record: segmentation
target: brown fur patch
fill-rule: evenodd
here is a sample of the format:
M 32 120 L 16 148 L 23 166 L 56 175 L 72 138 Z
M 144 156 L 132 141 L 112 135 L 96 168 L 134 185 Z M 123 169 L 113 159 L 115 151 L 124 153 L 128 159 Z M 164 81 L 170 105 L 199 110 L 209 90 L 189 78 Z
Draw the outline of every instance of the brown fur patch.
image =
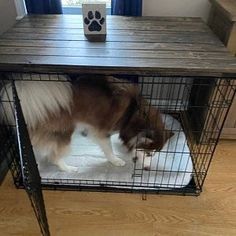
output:
M 98 76 L 80 76 L 74 84 L 74 98 L 73 117 L 77 123 L 78 121 L 87 123 L 99 130 L 106 133 L 110 133 L 114 131 L 120 131 L 120 137 L 123 141 L 125 145 L 128 145 L 129 141 L 141 132 L 146 132 L 146 137 L 151 138 L 154 142 L 147 144 L 143 143 L 142 146 L 145 149 L 160 150 L 170 136 L 169 132 L 165 130 L 161 117 L 160 112 L 156 109 L 148 104 L 147 101 L 140 96 L 138 87 L 134 84 L 129 83 L 129 82 L 112 77 Z
M 145 142 L 139 145 L 144 149 L 160 150 L 171 134 L 170 132 L 165 130 L 159 111 L 153 107 L 149 106 L 146 100 L 141 97 L 137 86 L 126 81 L 117 79 L 112 77 L 88 75 L 79 77 L 72 83 L 73 95 L 73 100 L 71 109 L 71 113 L 62 110 L 56 115 L 50 114 L 48 120 L 44 123 L 39 124 L 35 129 L 30 131 L 31 136 L 33 141 L 33 145 L 40 145 L 38 146 L 50 145 L 54 147 L 55 155 L 62 156 L 58 154 L 67 148 L 70 143 L 72 134 L 78 122 L 83 122 L 90 125 L 96 130 L 106 136 L 115 131 L 120 131 L 120 137 L 128 148 L 134 148 L 129 146 L 129 141 L 141 132 L 144 132 L 144 137 L 150 138 L 154 142 L 146 144 Z

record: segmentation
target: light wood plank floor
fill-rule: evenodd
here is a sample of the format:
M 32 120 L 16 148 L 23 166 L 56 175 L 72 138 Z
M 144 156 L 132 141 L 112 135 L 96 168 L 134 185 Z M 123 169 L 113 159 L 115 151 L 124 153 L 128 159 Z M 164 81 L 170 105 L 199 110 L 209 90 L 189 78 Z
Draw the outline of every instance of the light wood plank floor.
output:
M 142 201 L 140 194 L 94 193 L 82 192 L 44 191 L 45 200 L 50 227 L 52 236 L 78 236 L 82 235 L 89 236 L 121 236 L 178 235 L 225 235 L 236 235 L 236 142 L 230 141 L 221 141 L 216 152 L 203 192 L 199 197 L 192 197 L 148 195 L 147 201 Z M 38 226 L 33 212 L 24 190 L 16 190 L 13 185 L 9 174 L 4 183 L 0 188 L 0 236 L 17 235 L 18 236 L 40 235 Z

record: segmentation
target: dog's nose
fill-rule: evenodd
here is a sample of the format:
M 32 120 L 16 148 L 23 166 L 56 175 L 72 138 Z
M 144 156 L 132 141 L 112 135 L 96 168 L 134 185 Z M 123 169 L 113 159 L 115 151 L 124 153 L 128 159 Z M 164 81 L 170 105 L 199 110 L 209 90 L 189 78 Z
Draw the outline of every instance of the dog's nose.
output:
M 146 171 L 150 171 L 150 166 L 144 166 L 143 170 L 144 169 Z
M 137 162 L 138 158 L 137 156 L 136 156 L 132 158 L 134 163 Z

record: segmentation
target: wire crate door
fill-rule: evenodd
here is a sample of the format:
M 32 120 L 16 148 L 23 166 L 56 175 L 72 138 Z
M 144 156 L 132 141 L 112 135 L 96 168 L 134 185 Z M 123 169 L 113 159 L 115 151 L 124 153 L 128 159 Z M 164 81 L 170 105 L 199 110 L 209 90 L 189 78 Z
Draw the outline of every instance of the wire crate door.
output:
M 43 196 L 41 186 L 41 178 L 38 169 L 33 150 L 29 136 L 21 107 L 16 88 L 14 82 L 12 82 L 13 97 L 14 103 L 15 116 L 16 124 L 16 128 L 18 144 L 20 159 L 22 176 L 23 178 L 23 183 L 30 200 L 36 216 L 42 233 L 42 235 L 46 236 L 50 235 L 48 223 L 46 213 Z

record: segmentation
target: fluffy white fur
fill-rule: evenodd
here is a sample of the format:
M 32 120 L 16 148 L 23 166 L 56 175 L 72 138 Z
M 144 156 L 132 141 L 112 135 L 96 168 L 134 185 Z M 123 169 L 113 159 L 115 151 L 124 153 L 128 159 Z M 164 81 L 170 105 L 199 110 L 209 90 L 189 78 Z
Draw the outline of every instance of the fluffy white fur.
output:
M 66 110 L 70 111 L 71 104 L 72 100 L 72 91 L 70 83 L 66 82 L 50 81 L 16 81 L 15 83 L 17 91 L 21 104 L 25 120 L 29 128 L 34 128 L 37 124 L 37 123 L 45 121 L 48 115 L 48 112 L 55 114 L 62 108 Z M 8 124 L 14 124 L 14 116 L 12 110 L 12 103 L 7 102 L 3 102 L 0 108 L 1 114 L 7 114 L 7 117 L 2 117 L 6 120 Z M 13 101 L 12 91 L 12 87 L 10 83 L 5 86 L 5 89 L 2 89 L 0 96 L 2 101 Z
M 20 101 L 23 113 L 27 125 L 32 131 L 36 126 L 37 124 L 46 120 L 49 113 L 56 114 L 62 108 L 70 112 L 72 100 L 72 89 L 70 83 L 66 82 L 50 81 L 29 81 L 15 81 L 15 84 Z M 78 168 L 68 166 L 61 160 L 57 160 L 55 156 L 60 156 L 66 153 L 68 150 L 63 150 L 56 146 L 55 147 L 56 143 L 49 143 L 45 145 L 37 140 L 37 135 L 35 138 L 34 132 L 31 132 L 31 142 L 33 145 L 35 156 L 39 165 L 40 165 L 41 161 L 49 157 L 56 160 L 49 160 L 58 165 L 61 170 L 68 171 L 74 171 Z M 0 92 L 1 101 L 0 106 L 0 122 L 4 122 L 10 125 L 15 125 L 15 120 L 13 108 L 13 102 L 12 86 L 9 82 Z M 55 153 L 55 150 L 60 150 L 60 153 Z
M 62 108 L 70 112 L 72 100 L 72 89 L 70 83 L 66 82 L 50 81 L 29 81 L 15 81 L 15 84 L 20 101 L 25 120 L 29 129 L 34 129 L 38 123 L 43 122 L 47 119 L 49 113 L 53 113 L 55 114 Z M 64 161 L 56 158 L 68 152 L 68 150 L 62 150 L 58 147 L 56 147 L 57 143 L 52 143 L 42 146 L 33 133 L 31 135 L 31 140 L 36 158 L 39 165 L 42 160 L 49 157 L 55 160 L 49 160 L 56 165 L 63 171 L 77 171 L 78 168 L 66 165 Z M 117 166 L 121 166 L 126 165 L 124 161 L 114 155 L 109 138 L 103 136 L 91 126 L 87 124 L 78 122 L 77 129 L 79 131 L 87 130 L 90 138 L 101 147 L 107 158 L 110 162 Z M 15 121 L 13 109 L 13 103 L 12 86 L 9 82 L 2 90 L 0 94 L 1 100 L 7 102 L 2 102 L 0 108 L 1 120 L 5 120 L 10 125 L 14 125 Z M 60 153 L 55 153 L 55 150 L 60 150 Z
M 115 156 L 113 152 L 111 142 L 110 137 L 105 136 L 93 127 L 92 126 L 82 122 L 78 122 L 76 128 L 77 126 L 77 131 L 80 132 L 86 131 L 88 138 L 90 138 L 93 142 L 99 146 L 104 153 L 108 161 L 110 161 L 113 165 L 118 166 L 124 166 L 125 164 L 125 162 L 121 159 Z

